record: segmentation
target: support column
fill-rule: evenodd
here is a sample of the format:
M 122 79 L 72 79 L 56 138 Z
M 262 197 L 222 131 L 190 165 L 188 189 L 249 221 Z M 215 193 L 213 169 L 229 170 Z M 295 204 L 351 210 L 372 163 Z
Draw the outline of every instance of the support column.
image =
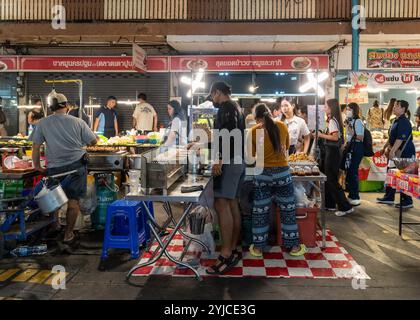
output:
M 360 40 L 360 31 L 359 24 L 354 22 L 358 14 L 360 14 L 360 10 L 356 10 L 355 7 L 360 5 L 360 1 L 358 0 L 352 0 L 352 71 L 359 71 L 359 62 Z

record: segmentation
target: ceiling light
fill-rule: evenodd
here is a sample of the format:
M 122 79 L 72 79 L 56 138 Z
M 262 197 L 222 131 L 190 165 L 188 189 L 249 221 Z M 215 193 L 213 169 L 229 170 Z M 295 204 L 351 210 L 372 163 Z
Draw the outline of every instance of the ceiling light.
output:
M 328 72 L 323 72 L 319 74 L 318 73 L 318 77 L 316 77 L 312 70 L 308 70 L 307 76 L 308 82 L 300 87 L 299 90 L 302 93 L 306 92 L 312 89 L 318 92 L 318 96 L 320 97 L 324 97 L 325 96 L 325 92 L 321 86 L 319 85 L 323 82 L 326 81 L 329 77 L 329 76 Z

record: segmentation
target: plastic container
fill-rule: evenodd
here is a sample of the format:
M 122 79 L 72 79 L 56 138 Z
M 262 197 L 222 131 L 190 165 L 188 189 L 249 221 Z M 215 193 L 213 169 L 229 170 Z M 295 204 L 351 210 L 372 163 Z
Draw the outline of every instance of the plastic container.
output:
M 316 241 L 317 221 L 317 216 L 320 208 L 296 208 L 296 218 L 299 230 L 300 238 L 301 243 L 308 247 L 317 247 Z M 283 245 L 281 231 L 281 225 L 280 212 L 278 208 L 276 208 L 276 216 L 277 234 L 276 232 L 277 239 L 277 243 L 280 247 Z

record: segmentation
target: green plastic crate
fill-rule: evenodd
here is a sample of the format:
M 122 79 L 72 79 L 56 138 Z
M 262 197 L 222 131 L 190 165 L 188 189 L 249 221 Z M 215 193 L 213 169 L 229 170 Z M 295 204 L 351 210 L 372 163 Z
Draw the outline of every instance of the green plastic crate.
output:
M 372 181 L 362 180 L 364 181 L 359 181 L 359 191 L 362 192 L 382 192 L 384 188 L 384 182 L 382 181 Z

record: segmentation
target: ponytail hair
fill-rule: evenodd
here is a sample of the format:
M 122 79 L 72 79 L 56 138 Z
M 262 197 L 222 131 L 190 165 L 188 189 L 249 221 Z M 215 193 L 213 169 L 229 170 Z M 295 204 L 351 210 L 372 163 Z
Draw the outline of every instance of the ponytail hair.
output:
M 269 138 L 272 144 L 275 151 L 275 152 L 279 153 L 281 152 L 280 137 L 280 132 L 277 125 L 276 124 L 273 119 L 272 116 L 270 109 L 264 104 L 259 104 L 255 106 L 255 118 L 257 119 L 261 119 L 264 121 L 264 125 L 268 133 Z

